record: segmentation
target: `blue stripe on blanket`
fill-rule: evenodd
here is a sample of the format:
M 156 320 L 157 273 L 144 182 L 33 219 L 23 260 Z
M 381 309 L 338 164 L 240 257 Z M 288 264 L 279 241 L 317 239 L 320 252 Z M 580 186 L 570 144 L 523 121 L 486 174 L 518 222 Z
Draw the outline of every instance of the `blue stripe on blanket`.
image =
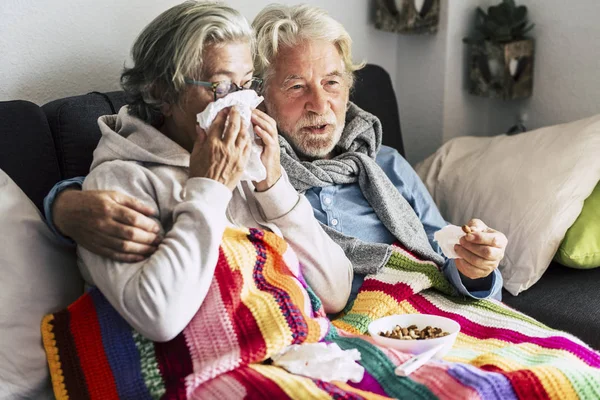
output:
M 151 396 L 141 374 L 141 365 L 140 356 L 133 338 L 133 330 L 129 325 L 111 305 L 96 287 L 90 291 L 96 311 L 101 331 L 103 346 L 114 377 L 120 399 L 152 400 Z

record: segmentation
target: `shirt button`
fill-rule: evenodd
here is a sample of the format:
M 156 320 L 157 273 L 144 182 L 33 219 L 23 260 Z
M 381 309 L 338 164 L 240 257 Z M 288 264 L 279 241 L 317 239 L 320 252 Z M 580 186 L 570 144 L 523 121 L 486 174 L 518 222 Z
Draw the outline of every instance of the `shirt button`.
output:
M 330 197 L 326 197 L 324 198 L 324 202 L 326 205 L 330 205 L 332 203 L 332 199 Z
M 337 226 L 338 225 L 338 221 L 337 219 L 333 219 L 332 218 L 331 223 L 333 226 Z

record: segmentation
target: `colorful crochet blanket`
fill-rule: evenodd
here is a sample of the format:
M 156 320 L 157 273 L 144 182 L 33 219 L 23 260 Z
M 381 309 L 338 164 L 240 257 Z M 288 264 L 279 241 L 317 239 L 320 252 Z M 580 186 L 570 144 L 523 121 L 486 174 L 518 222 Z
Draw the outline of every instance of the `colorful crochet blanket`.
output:
M 325 318 L 319 301 L 302 278 L 297 259 L 285 242 L 274 234 L 253 230 L 226 230 L 214 279 L 206 299 L 186 329 L 169 343 L 153 343 L 132 330 L 96 288 L 89 291 L 67 309 L 44 317 L 42 331 L 56 399 L 275 399 L 359 399 L 398 398 L 421 399 L 477 399 L 600 398 L 600 355 L 573 336 L 553 330 L 497 301 L 474 301 L 451 296 L 452 289 L 433 263 L 421 261 L 399 247 L 382 271 L 366 279 L 356 300 L 341 317 L 331 322 Z M 441 361 L 432 361 L 408 377 L 397 377 L 394 368 L 411 357 L 401 352 L 376 346 L 365 333 L 369 322 L 386 314 L 425 313 L 445 316 L 460 322 L 461 332 L 451 352 Z M 326 382 L 291 374 L 267 362 L 270 357 L 290 345 L 321 340 L 336 343 L 344 349 L 357 348 L 361 353 L 365 374 L 360 383 Z

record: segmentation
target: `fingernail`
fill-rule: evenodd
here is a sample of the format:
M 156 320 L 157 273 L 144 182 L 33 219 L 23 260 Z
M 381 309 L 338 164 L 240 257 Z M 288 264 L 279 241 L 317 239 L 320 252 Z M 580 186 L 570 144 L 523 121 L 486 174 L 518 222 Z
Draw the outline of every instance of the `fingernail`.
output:
M 473 241 L 475 238 L 475 236 L 471 234 L 467 234 L 469 235 L 466 235 L 466 239 L 469 241 Z

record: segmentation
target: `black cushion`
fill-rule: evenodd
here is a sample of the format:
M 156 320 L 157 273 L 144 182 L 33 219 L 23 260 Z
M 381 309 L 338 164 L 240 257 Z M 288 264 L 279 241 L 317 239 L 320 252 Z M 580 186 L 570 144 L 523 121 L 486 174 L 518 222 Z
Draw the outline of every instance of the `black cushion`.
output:
M 26 101 L 9 101 L 0 103 L 0 169 L 7 173 L 34 203 L 38 208 L 42 209 L 43 199 L 52 187 L 61 177 L 51 133 L 44 113 L 36 104 Z
M 579 270 L 567 268 L 556 263 L 552 263 L 539 281 L 529 289 L 521 293 L 516 297 L 503 290 L 503 301 L 510 306 L 528 315 L 553 328 L 566 331 L 575 335 L 596 349 L 600 350 L 600 268 L 588 270 Z
M 94 92 L 90 94 L 59 99 L 46 104 L 41 108 L 46 113 L 57 151 L 60 170 L 64 179 L 68 178 L 87 175 L 92 159 L 93 152 L 101 136 L 97 121 L 100 116 L 116 114 L 120 107 L 125 104 L 125 97 L 123 92 L 98 93 Z
M 383 144 L 395 148 L 403 156 L 405 156 L 401 133 L 399 112 L 395 94 L 389 74 L 380 66 L 372 64 L 367 64 L 364 68 L 356 72 L 356 77 L 355 86 L 350 98 L 353 102 L 366 111 L 375 115 L 380 119 L 383 129 Z

